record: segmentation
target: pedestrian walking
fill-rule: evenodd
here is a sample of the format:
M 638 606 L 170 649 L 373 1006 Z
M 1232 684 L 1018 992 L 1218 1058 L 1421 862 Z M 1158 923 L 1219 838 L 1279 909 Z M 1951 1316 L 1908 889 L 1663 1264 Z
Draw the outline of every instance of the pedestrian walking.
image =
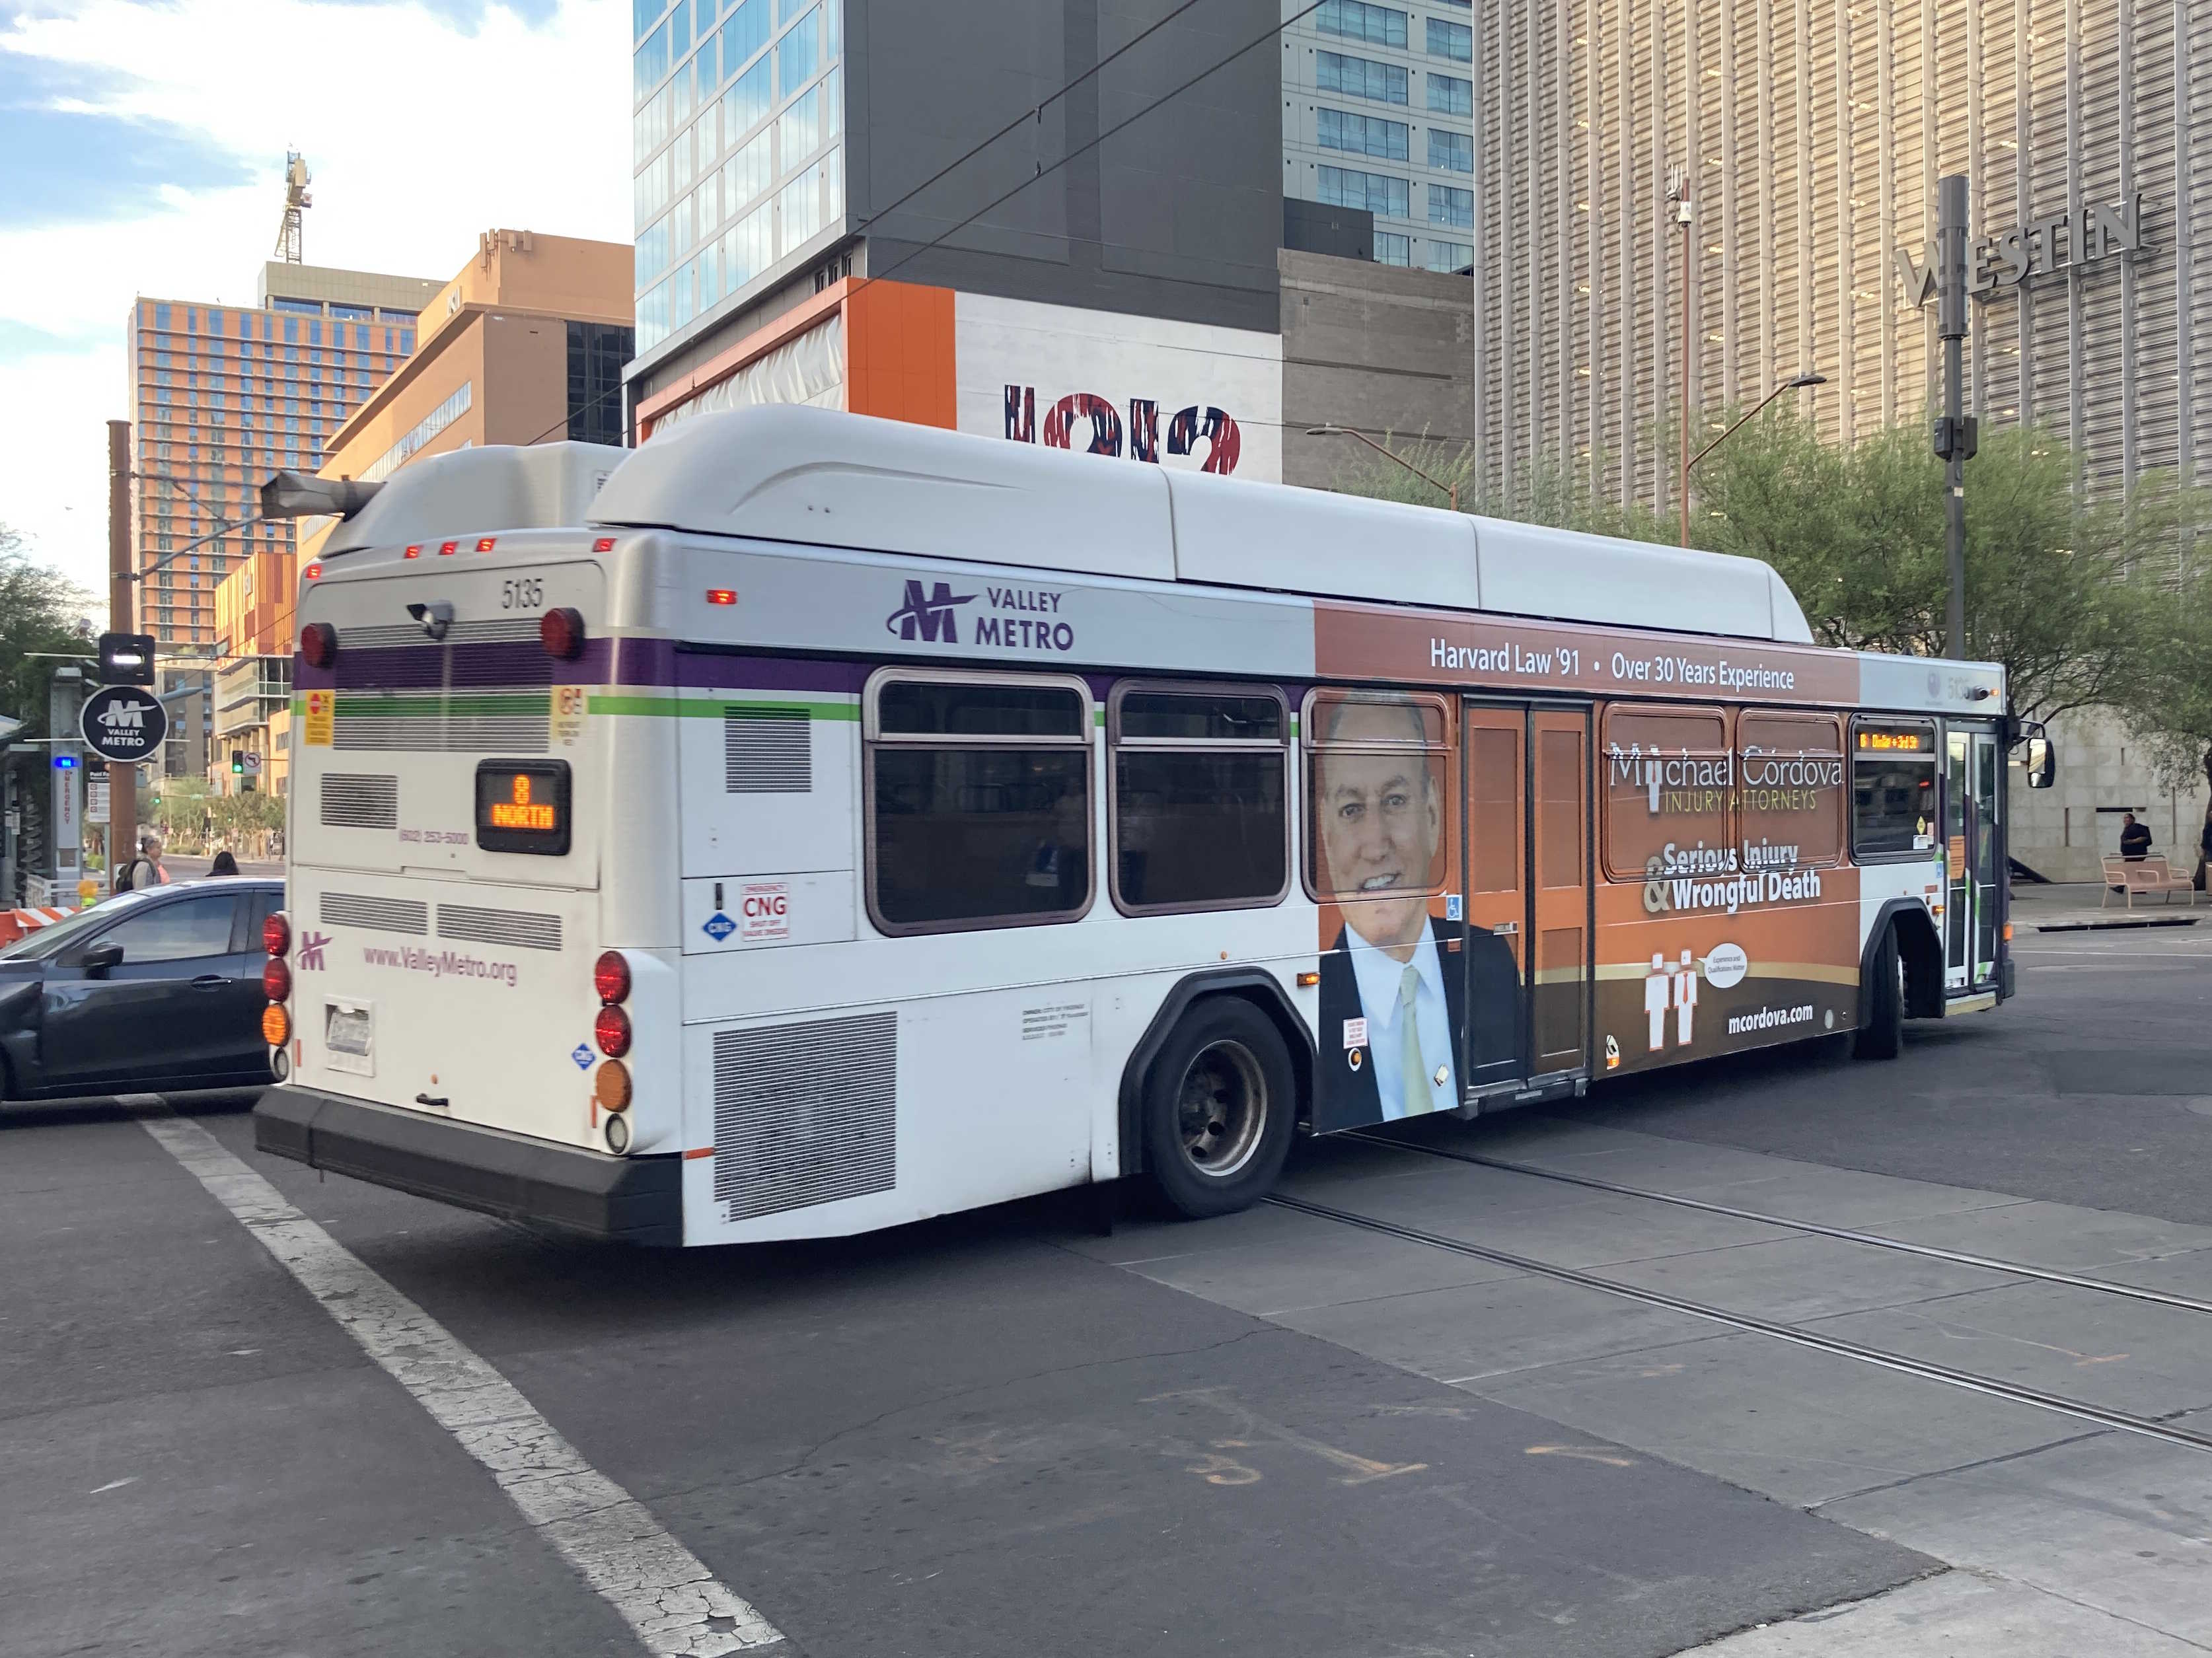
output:
M 163 844 L 158 834 L 150 830 L 139 836 L 139 855 L 118 872 L 113 889 L 116 893 L 141 890 L 167 884 L 169 878 L 161 861 Z
M 2132 811 L 2124 812 L 2119 841 L 2121 855 L 2125 861 L 2141 861 L 2148 856 L 2152 841 L 2152 836 L 2148 826 L 2138 823 Z

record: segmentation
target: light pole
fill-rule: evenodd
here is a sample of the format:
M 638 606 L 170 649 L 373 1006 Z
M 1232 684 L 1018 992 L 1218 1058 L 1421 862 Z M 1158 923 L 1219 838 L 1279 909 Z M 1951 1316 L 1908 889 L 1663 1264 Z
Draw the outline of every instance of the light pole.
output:
M 1687 504 L 1689 473 L 1694 466 L 1761 413 L 1784 392 L 1825 384 L 1827 377 L 1817 373 L 1802 374 L 1779 385 L 1748 412 L 1683 463 L 1680 487 L 1684 505 L 1680 545 L 1686 547 L 1689 545 Z
M 1306 429 L 1308 436 L 1340 436 L 1356 439 L 1414 475 L 1447 495 L 1451 511 L 1458 511 L 1457 486 L 1437 479 L 1388 448 L 1359 431 L 1331 424 L 1324 424 Z

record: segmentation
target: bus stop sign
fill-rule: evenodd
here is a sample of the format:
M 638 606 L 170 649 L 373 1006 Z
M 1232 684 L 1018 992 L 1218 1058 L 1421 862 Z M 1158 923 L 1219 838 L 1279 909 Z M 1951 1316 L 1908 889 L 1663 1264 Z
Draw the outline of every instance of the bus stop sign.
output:
M 158 756 L 167 732 L 167 719 L 165 708 L 153 692 L 133 685 L 107 686 L 92 694 L 82 703 L 80 723 L 83 739 L 93 752 L 111 762 L 131 763 Z

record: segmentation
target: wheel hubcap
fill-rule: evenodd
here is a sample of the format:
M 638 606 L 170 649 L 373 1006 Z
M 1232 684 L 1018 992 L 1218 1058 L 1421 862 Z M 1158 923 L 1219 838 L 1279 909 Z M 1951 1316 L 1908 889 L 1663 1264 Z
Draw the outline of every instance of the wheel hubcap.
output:
M 1256 1153 L 1267 1121 L 1268 1102 L 1264 1076 L 1254 1054 L 1240 1042 L 1222 1040 L 1200 1051 L 1185 1072 L 1178 1103 L 1178 1126 L 1186 1159 L 1193 1169 L 1209 1178 L 1227 1178 L 1243 1169 Z

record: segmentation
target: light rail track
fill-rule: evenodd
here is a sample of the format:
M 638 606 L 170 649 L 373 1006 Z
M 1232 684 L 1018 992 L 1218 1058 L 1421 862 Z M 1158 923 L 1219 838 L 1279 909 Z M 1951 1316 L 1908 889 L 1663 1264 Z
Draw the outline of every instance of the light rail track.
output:
M 1538 1276 L 1598 1291 L 1918 1378 L 2069 1417 L 2102 1427 L 2198 1451 L 2212 1452 L 2212 1436 L 2160 1421 L 1884 1351 L 1754 1315 L 1740 1313 L 1353 1212 L 1277 1193 L 1264 1200 L 1271 1205 L 1352 1228 L 1508 1266 Z
M 1415 1143 L 1358 1130 L 1343 1137 L 1401 1151 L 1490 1168 L 1510 1173 L 1663 1204 L 1885 1249 L 2203 1314 L 2212 1314 L 2212 1301 L 1929 1244 L 1920 1243 L 1626 1184 L 1591 1175 L 1567 1173 L 1492 1156 Z

